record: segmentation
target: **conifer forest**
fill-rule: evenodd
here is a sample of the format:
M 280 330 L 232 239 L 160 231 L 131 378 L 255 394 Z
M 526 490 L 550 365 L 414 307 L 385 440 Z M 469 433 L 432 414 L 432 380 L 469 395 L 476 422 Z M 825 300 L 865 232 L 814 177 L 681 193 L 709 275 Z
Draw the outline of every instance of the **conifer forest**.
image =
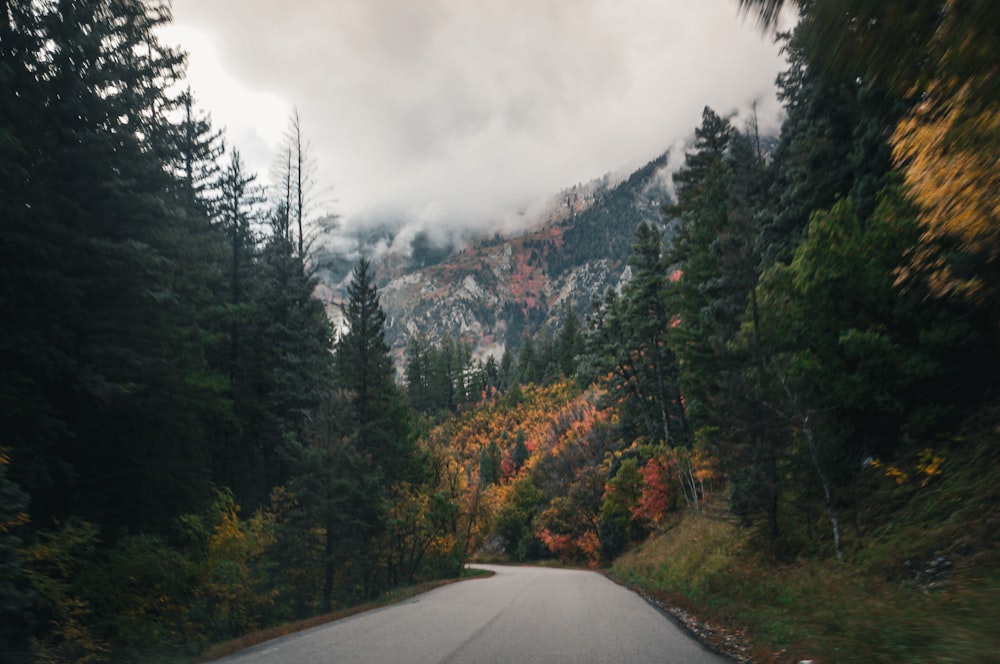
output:
M 192 661 L 214 644 L 258 630 L 373 600 L 401 586 L 458 576 L 470 560 L 543 561 L 603 569 L 673 527 L 683 515 L 707 515 L 733 524 L 776 569 L 811 559 L 828 566 L 867 563 L 863 573 L 899 582 L 903 557 L 871 563 L 880 533 L 908 524 L 936 534 L 962 588 L 1000 591 L 1000 445 L 1000 167 L 1000 13 L 992 0 L 738 0 L 731 5 L 784 47 L 788 65 L 777 80 L 785 118 L 776 136 L 706 105 L 656 220 L 633 229 L 627 283 L 592 296 L 587 316 L 566 305 L 558 326 L 530 328 L 500 356 L 480 356 L 466 339 L 412 334 L 401 362 L 390 353 L 375 263 L 365 256 L 354 264 L 342 302 L 321 301 L 314 247 L 320 234 L 301 175 L 304 138 L 294 117 L 278 186 L 263 186 L 185 84 L 185 54 L 162 44 L 156 30 L 173 20 L 168 0 L 0 0 L 0 660 L 16 662 Z M 907 503 L 934 494 L 956 500 L 924 516 L 905 511 Z M 983 661 L 975 657 L 935 660 L 918 642 L 903 659 L 875 656 L 865 661 Z M 801 18 L 790 33 L 777 32 L 779 13 L 794 7 Z M 977 512 L 956 527 L 962 499 Z M 580 248 L 553 249 L 552 266 Z

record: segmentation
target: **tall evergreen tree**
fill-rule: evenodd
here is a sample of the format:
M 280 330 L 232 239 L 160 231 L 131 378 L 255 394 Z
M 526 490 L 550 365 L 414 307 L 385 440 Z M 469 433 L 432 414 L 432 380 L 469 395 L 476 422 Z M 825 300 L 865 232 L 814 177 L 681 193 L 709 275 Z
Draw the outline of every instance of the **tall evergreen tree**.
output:
M 225 151 L 222 132 L 213 128 L 209 117 L 197 109 L 190 86 L 179 98 L 183 115 L 175 130 L 176 147 L 171 167 L 195 213 L 203 217 L 214 217 L 220 194 L 219 189 L 222 170 L 220 161 Z
M 587 341 L 587 360 L 582 372 L 588 378 L 606 381 L 605 407 L 614 405 L 619 415 L 619 426 L 626 441 L 640 439 L 669 446 L 689 445 L 691 441 L 685 409 L 679 389 L 677 360 L 669 338 L 674 317 L 667 300 L 667 273 L 663 260 L 662 231 L 644 222 L 637 230 L 633 254 L 629 262 L 633 271 L 632 278 L 622 289 L 621 296 L 609 290 L 590 326 Z
M 259 505 L 275 486 L 285 483 L 297 465 L 311 417 L 330 389 L 333 340 L 333 332 L 322 303 L 313 296 L 317 281 L 307 270 L 293 243 L 274 231 L 264 244 L 256 261 L 246 311 L 245 338 L 241 341 L 236 388 L 240 433 L 236 454 L 243 469 L 230 480 L 245 491 L 237 493 L 247 505 Z
M 563 309 L 562 323 L 556 343 L 556 360 L 561 374 L 566 377 L 571 377 L 575 374 L 576 366 L 576 358 L 584 351 L 584 343 L 583 334 L 579 319 L 574 308 L 568 300 Z
M 431 373 L 432 349 L 425 335 L 414 335 L 408 340 L 404 373 L 406 384 L 406 395 L 411 406 L 419 412 L 427 414 L 435 411 L 437 406 L 431 387 L 432 377 Z
M 345 554 L 350 554 L 360 567 L 362 583 L 368 595 L 378 592 L 384 583 L 379 577 L 379 568 L 372 555 L 379 537 L 387 527 L 387 510 L 395 484 L 412 478 L 417 469 L 417 457 L 410 418 L 401 393 L 394 380 L 394 369 L 385 338 L 385 318 L 370 262 L 363 257 L 353 271 L 342 313 L 346 329 L 336 344 L 337 386 L 343 393 L 345 434 L 354 452 L 350 480 L 356 486 L 353 513 L 343 515 L 340 524 L 333 524 Z
M 539 360 L 535 345 L 535 341 L 529 334 L 525 334 L 522 340 L 517 354 L 516 373 L 516 382 L 525 385 L 539 382 L 540 377 L 539 366 Z
M 705 381 L 711 381 L 717 370 L 716 350 L 719 344 L 714 326 L 713 307 L 720 284 L 718 244 L 728 236 L 729 216 L 728 200 L 732 169 L 728 156 L 736 132 L 730 122 L 706 107 L 703 112 L 701 125 L 695 131 L 694 149 L 686 153 L 685 164 L 674 176 L 677 204 L 667 211 L 680 217 L 677 230 L 665 260 L 675 281 L 670 284 L 674 309 L 677 316 L 677 326 L 673 333 L 676 349 L 685 367 L 683 378 L 685 397 L 694 417 L 698 418 L 709 404 L 712 387 Z
M 213 255 L 221 238 L 180 199 L 178 181 L 169 173 L 174 133 L 168 113 L 177 104 L 167 91 L 178 79 L 182 57 L 158 44 L 154 31 L 170 17 L 166 6 L 136 2 L 19 3 L 3 13 L 4 57 L 14 91 L 10 133 L 18 138 L 10 182 L 15 215 L 4 218 L 6 265 L 17 294 L 7 302 L 4 319 L 16 321 L 3 335 L 7 340 L 26 336 L 25 351 L 11 350 L 12 384 L 26 387 L 16 401 L 45 407 L 33 431 L 20 428 L 12 448 L 12 472 L 33 497 L 32 509 L 39 517 L 79 512 L 104 524 L 137 527 L 165 527 L 177 511 L 196 507 L 207 489 L 208 474 L 201 440 L 205 421 L 221 398 L 220 383 L 205 359 L 212 343 L 202 332 L 198 313 L 214 301 L 210 287 L 216 263 L 194 260 Z
M 657 423 L 657 428 L 648 432 L 650 440 L 661 440 L 665 445 L 691 444 L 687 429 L 685 409 L 680 398 L 677 359 L 668 336 L 675 316 L 666 300 L 668 275 L 663 261 L 662 230 L 644 222 L 637 230 L 636 241 L 629 261 L 633 271 L 632 279 L 622 288 L 626 306 L 625 314 L 628 335 L 625 339 L 643 410 L 648 421 Z

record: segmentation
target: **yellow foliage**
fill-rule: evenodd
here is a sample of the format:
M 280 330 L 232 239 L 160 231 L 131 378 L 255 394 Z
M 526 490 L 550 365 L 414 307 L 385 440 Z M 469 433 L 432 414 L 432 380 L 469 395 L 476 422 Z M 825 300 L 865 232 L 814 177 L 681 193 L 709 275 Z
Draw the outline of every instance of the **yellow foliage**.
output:
M 921 453 L 920 458 L 920 462 L 917 469 L 919 474 L 923 476 L 921 480 L 921 486 L 924 487 L 935 477 L 942 475 L 941 467 L 944 462 L 944 458 L 938 455 L 930 448 L 926 448 Z
M 944 457 L 940 456 L 932 448 L 925 448 L 920 454 L 914 471 L 914 476 L 919 479 L 920 487 L 926 487 L 934 478 L 943 475 L 942 467 L 945 461 Z M 882 469 L 883 475 L 887 478 L 894 480 L 896 484 L 900 486 L 906 483 L 910 478 L 910 473 L 894 465 L 887 465 L 877 458 L 873 458 L 868 466 L 877 469 Z
M 262 511 L 247 520 L 239 519 L 240 508 L 229 491 L 219 491 L 214 502 L 204 517 L 208 523 L 212 523 L 205 546 L 204 575 L 199 594 L 212 609 L 211 615 L 216 633 L 234 633 L 256 627 L 262 607 L 270 605 L 273 601 L 273 593 L 261 593 L 256 586 L 255 567 L 274 542 L 274 514 Z
M 908 479 L 908 474 L 905 472 L 894 466 L 888 466 L 885 471 L 885 476 L 895 481 L 897 485 L 903 485 Z
M 879 458 L 872 458 L 869 464 L 870 467 L 877 469 L 883 469 L 883 475 L 887 478 L 893 479 L 898 485 L 902 485 L 908 479 L 908 475 L 897 467 L 890 465 L 886 466 Z
M 435 457 L 441 480 L 441 487 L 461 510 L 461 538 L 470 552 L 485 544 L 484 538 L 490 534 L 497 516 L 510 499 L 516 479 L 532 471 L 542 458 L 561 455 L 570 446 L 576 445 L 605 414 L 598 412 L 595 405 L 596 397 L 591 393 L 581 393 L 569 380 L 544 386 L 530 385 L 522 388 L 516 401 L 508 396 L 467 411 L 431 430 L 421 442 L 421 446 Z M 479 473 L 481 454 L 496 442 L 500 455 L 500 475 L 496 483 L 480 486 Z M 521 436 L 530 455 L 521 467 L 513 463 L 514 440 Z
M 957 296 L 980 305 L 1000 295 L 994 274 L 1000 265 L 1000 61 L 996 56 L 996 8 L 991 0 L 974 0 L 959 7 L 950 1 L 948 9 L 938 14 L 934 34 L 922 54 L 927 72 L 908 92 L 921 100 L 897 126 L 892 139 L 894 157 L 900 166 L 913 199 L 922 209 L 921 220 L 924 233 L 901 277 L 917 274 L 924 278 L 934 294 Z M 963 267 L 958 272 L 947 255 L 960 254 Z

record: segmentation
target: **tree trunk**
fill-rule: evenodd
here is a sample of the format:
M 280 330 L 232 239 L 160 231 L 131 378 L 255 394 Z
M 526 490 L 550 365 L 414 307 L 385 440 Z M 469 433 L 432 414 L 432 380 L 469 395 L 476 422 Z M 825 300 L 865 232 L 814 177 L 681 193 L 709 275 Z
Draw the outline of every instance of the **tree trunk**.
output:
M 322 596 L 322 612 L 329 613 L 332 609 L 332 595 L 335 571 L 334 550 L 334 526 L 332 517 L 327 519 L 324 549 L 324 582 Z
M 819 478 L 824 494 L 826 507 L 833 534 L 836 555 L 839 561 L 843 561 L 843 553 L 841 547 L 841 533 L 839 521 L 835 513 L 832 496 L 832 485 L 824 469 L 820 456 L 818 443 L 812 425 L 809 411 L 800 408 L 798 400 L 789 388 L 785 379 L 781 377 L 781 385 L 791 407 L 802 423 L 802 429 L 808 445 L 812 462 Z
M 773 442 L 768 442 L 768 461 L 767 465 L 768 477 L 767 517 L 769 531 L 772 537 L 776 539 L 780 533 L 778 518 L 778 489 L 777 456 L 774 444 Z
M 658 347 L 654 341 L 648 342 L 651 349 L 655 349 L 656 353 L 654 365 L 656 371 L 657 393 L 657 397 L 660 407 L 660 415 L 662 422 L 664 444 L 669 450 L 671 446 L 670 439 L 669 414 L 667 405 L 668 401 L 665 386 L 666 382 L 663 364 L 663 359 L 660 355 L 662 349 Z
M 803 419 L 803 431 L 807 440 L 812 460 L 823 489 L 826 506 L 833 533 L 835 549 L 838 560 L 843 561 L 843 554 L 841 548 L 841 534 L 839 522 L 833 506 L 831 484 L 820 460 L 818 447 L 808 414 L 804 414 Z

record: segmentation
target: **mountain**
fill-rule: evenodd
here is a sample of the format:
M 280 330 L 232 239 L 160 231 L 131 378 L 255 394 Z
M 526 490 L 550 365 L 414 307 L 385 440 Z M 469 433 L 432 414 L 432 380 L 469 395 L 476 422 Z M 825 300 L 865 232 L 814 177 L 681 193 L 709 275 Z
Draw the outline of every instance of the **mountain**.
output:
M 505 348 L 517 350 L 525 334 L 535 335 L 544 328 L 556 329 L 568 302 L 582 319 L 591 311 L 593 301 L 628 278 L 627 261 L 638 225 L 645 220 L 665 227 L 662 205 L 670 200 L 667 152 L 621 180 L 609 176 L 565 190 L 553 198 L 549 209 L 534 229 L 512 237 L 493 236 L 469 240 L 462 248 L 438 248 L 421 234 L 411 243 L 409 255 L 387 252 L 373 260 L 387 319 L 387 338 L 399 367 L 410 336 L 423 333 L 432 343 L 448 335 L 468 345 L 477 356 L 502 355 Z M 325 297 L 332 302 L 341 298 L 344 280 L 352 266 L 348 260 L 326 251 L 321 261 L 325 268 L 320 271 Z M 384 228 L 362 241 L 369 246 L 392 238 Z

